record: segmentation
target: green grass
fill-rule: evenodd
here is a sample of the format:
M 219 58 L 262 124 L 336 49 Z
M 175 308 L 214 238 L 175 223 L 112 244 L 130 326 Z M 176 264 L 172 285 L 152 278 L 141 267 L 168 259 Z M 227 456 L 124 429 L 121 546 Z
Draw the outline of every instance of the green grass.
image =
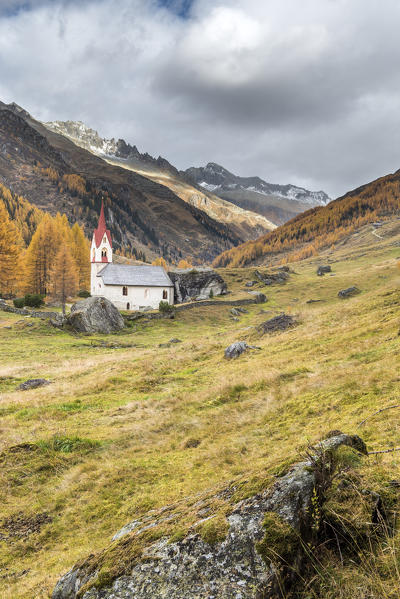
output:
M 370 449 L 400 446 L 400 410 L 374 415 L 360 428 L 356 425 L 379 409 L 400 402 L 398 359 L 400 308 L 400 271 L 397 266 L 400 248 L 390 245 L 400 237 L 394 225 L 385 242 L 370 237 L 366 228 L 355 241 L 327 252 L 325 256 L 290 265 L 295 272 L 285 285 L 262 288 L 268 299 L 267 304 L 246 306 L 249 312 L 234 323 L 228 306 L 201 307 L 177 314 L 176 319 L 141 322 L 115 336 L 79 336 L 54 329 L 38 321 L 0 312 L 0 405 L 1 427 L 0 456 L 0 534 L 4 520 L 21 512 L 29 516 L 45 512 L 51 518 L 27 538 L 10 543 L 0 539 L 0 596 L 5 599 L 47 599 L 58 577 L 78 561 L 107 546 L 112 535 L 128 521 L 144 517 L 148 511 L 171 504 L 176 517 L 167 533 L 179 539 L 199 518 L 193 506 L 200 496 L 217 516 L 201 532 L 209 538 L 223 538 L 228 504 L 214 504 L 215 489 L 235 481 L 234 501 L 253 494 L 268 485 L 305 451 L 308 445 L 335 428 L 362 435 Z M 383 479 L 400 479 L 397 454 L 386 454 L 365 460 L 364 475 L 381 485 Z M 301 324 L 287 332 L 260 336 L 255 327 L 280 311 L 292 314 Z M 234 298 L 247 297 L 243 282 L 254 278 L 254 269 L 222 271 Z M 369 576 L 347 571 L 332 563 L 333 574 L 354 598 Z M 224 348 L 237 339 L 262 348 L 229 362 L 223 358 Z M 20 392 L 16 389 L 23 380 L 42 377 L 50 380 L 50 386 Z M 363 293 L 348 300 L 339 300 L 336 292 L 355 283 Z M 316 277 L 316 264 L 331 259 L 334 276 Z M 162 348 L 158 347 L 176 336 L 183 342 Z M 121 344 L 120 348 L 102 346 L 102 342 Z M 394 576 L 388 564 L 387 585 Z M 322 299 L 320 303 L 306 304 L 308 299 Z

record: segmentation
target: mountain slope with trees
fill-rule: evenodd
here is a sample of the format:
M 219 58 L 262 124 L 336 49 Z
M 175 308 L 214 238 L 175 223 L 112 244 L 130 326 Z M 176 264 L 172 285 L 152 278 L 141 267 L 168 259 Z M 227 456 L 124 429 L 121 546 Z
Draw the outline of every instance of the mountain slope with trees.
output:
M 316 207 L 296 217 L 270 233 L 252 242 L 248 242 L 223 253 L 213 262 L 216 267 L 228 266 L 244 266 L 278 257 L 285 261 L 293 261 L 314 255 L 320 249 L 334 244 L 363 225 L 381 219 L 400 214 L 400 170 L 395 173 L 385 176 L 354 190 L 323 207 Z
M 18 106 L 0 103 L 0 181 L 18 195 L 22 195 L 37 207 L 54 215 L 58 212 L 67 214 L 70 222 L 80 221 L 84 223 L 86 234 L 90 236 L 96 222 L 103 197 L 115 248 L 130 253 L 140 259 L 152 259 L 161 255 L 174 264 L 183 257 L 192 256 L 199 262 L 209 261 L 224 250 L 239 244 L 249 237 L 234 223 L 226 224 L 211 217 L 204 211 L 184 201 L 170 189 L 137 173 L 110 164 L 75 144 L 65 137 L 48 129 Z

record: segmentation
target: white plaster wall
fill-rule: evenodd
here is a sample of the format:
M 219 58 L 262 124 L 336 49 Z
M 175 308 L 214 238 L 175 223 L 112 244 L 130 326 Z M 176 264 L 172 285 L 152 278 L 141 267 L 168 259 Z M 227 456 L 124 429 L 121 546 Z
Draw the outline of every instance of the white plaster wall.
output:
M 94 291 L 92 288 L 92 295 L 101 296 L 108 299 L 119 309 L 126 310 L 128 302 L 130 305 L 130 310 L 138 310 L 139 307 L 150 306 L 155 309 L 158 309 L 160 301 L 166 301 L 170 304 L 174 304 L 174 291 L 173 287 L 156 287 L 134 286 L 128 286 L 128 295 L 124 296 L 122 292 L 124 287 L 117 285 L 104 285 L 103 281 L 101 277 L 97 277 Z M 167 300 L 163 300 L 163 291 L 167 290 Z

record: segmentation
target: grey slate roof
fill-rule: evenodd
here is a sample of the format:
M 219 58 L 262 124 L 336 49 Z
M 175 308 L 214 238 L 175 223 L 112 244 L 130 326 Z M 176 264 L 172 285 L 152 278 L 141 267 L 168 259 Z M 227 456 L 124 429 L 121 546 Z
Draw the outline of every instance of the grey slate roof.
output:
M 173 284 L 162 266 L 158 266 L 113 264 L 109 264 L 99 272 L 97 276 L 102 277 L 103 281 L 105 285 L 111 285 L 161 287 L 172 287 Z

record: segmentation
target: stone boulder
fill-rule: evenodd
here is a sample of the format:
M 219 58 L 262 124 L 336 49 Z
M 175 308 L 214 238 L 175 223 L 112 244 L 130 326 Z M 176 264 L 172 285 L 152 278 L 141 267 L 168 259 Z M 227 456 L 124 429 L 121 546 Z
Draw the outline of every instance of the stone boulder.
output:
M 224 355 L 226 359 L 234 359 L 238 357 L 243 353 L 249 350 L 250 349 L 257 349 L 253 346 L 249 346 L 246 342 L 242 341 L 238 341 L 228 346 L 225 350 Z
M 291 315 L 281 314 L 270 319 L 259 325 L 258 330 L 263 334 L 267 333 L 271 333 L 280 331 L 284 331 L 295 326 L 297 324 L 295 320 Z
M 212 296 L 224 295 L 227 291 L 227 286 L 221 275 L 211 269 L 194 269 L 181 269 L 167 273 L 174 285 L 174 297 L 175 303 L 183 303 L 195 299 L 199 300 L 204 299 L 208 299 Z
M 101 297 L 89 297 L 74 304 L 71 308 L 71 312 L 67 319 L 67 323 L 77 332 L 94 333 L 109 333 L 124 329 L 124 321 L 119 311 L 108 299 Z
M 259 304 L 260 303 L 264 303 L 267 301 L 267 297 L 263 293 L 255 291 L 248 291 L 248 293 L 252 295 L 254 297 L 255 303 Z
M 265 285 L 269 286 L 275 284 L 283 284 L 288 280 L 289 276 L 289 269 L 278 269 L 277 273 L 268 273 L 270 272 L 263 273 L 257 270 L 255 271 L 254 275 L 259 281 Z
M 20 384 L 17 389 L 20 390 L 27 390 L 37 388 L 43 386 L 48 385 L 52 382 L 51 381 L 41 378 L 37 378 L 39 379 L 30 379 Z
M 347 446 L 357 453 L 368 454 L 362 438 L 337 432 L 311 450 L 308 458 L 294 465 L 270 487 L 237 503 L 233 502 L 226 518 L 226 534 L 215 542 L 208 542 L 198 533 L 198 526 L 216 517 L 212 513 L 192 526 L 180 541 L 165 537 L 145 543 L 141 551 L 136 550 L 139 539 L 157 526 L 164 526 L 171 517 L 167 508 L 130 523 L 114 536 L 114 542 L 104 551 L 81 562 L 58 581 L 51 599 L 112 599 L 270 599 L 285 596 L 295 580 L 295 570 L 304 573 L 302 566 L 307 563 L 307 546 L 323 528 L 323 518 L 315 519 L 316 510 L 322 510 L 326 492 L 332 483 L 336 466 L 335 453 L 342 446 Z M 230 487 L 219 493 L 218 497 L 232 498 L 235 488 Z M 121 559 L 121 569 L 115 569 L 117 559 Z M 127 559 L 130 550 L 135 559 Z M 329 473 L 322 480 L 322 473 Z
M 355 286 L 351 286 L 351 287 L 345 289 L 338 292 L 338 297 L 342 299 L 348 298 L 357 295 L 362 292 Z
M 331 266 L 329 265 L 319 265 L 317 269 L 317 274 L 318 276 L 322 276 L 326 274 L 331 272 Z

